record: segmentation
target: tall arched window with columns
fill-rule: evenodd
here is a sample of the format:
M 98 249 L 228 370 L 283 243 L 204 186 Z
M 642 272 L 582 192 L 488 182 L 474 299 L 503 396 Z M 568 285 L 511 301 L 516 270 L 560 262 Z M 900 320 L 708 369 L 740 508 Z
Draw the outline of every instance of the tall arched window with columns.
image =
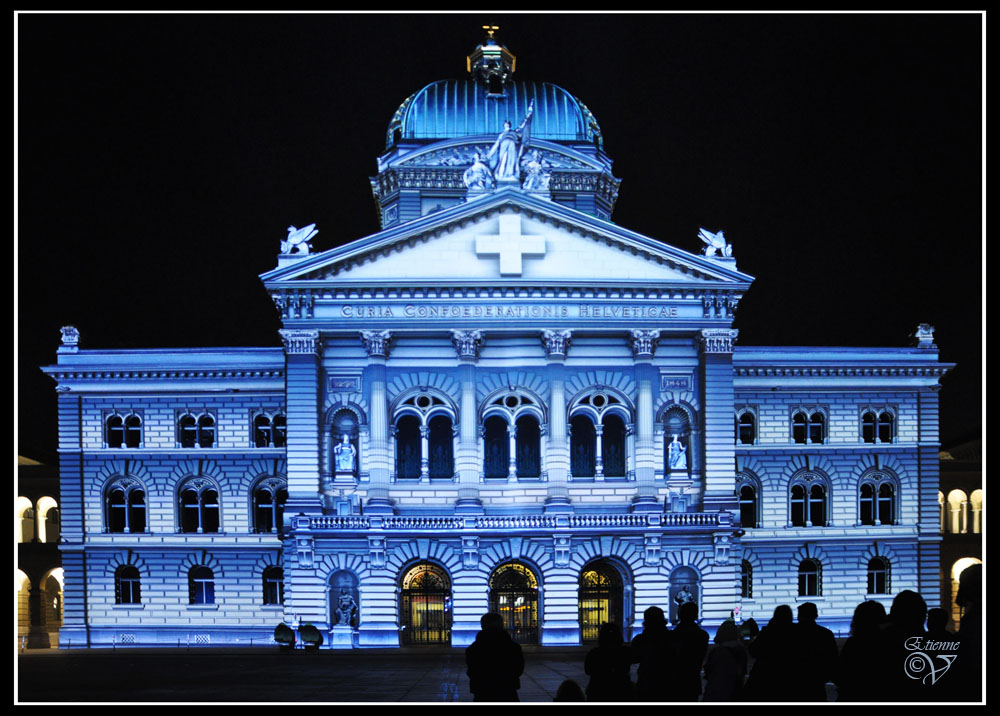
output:
M 628 476 L 632 463 L 631 429 L 634 412 L 633 407 L 624 395 L 608 388 L 598 386 L 575 397 L 569 408 L 571 474 L 575 478 L 624 478 Z
M 399 480 L 453 479 L 455 472 L 454 458 L 456 434 L 455 429 L 458 413 L 452 400 L 442 392 L 432 388 L 424 388 L 401 395 L 392 405 L 393 430 L 396 476 Z
M 537 479 L 541 477 L 543 466 L 543 452 L 542 429 L 546 416 L 541 399 L 529 390 L 514 387 L 493 393 L 484 400 L 481 410 L 482 426 L 483 475 L 487 478 Z

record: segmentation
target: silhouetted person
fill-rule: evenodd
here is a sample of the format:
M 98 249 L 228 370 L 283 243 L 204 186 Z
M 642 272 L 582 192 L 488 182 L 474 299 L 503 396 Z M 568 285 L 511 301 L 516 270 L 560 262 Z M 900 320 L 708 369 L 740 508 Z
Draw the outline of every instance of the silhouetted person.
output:
M 944 659 L 938 659 L 937 655 L 953 656 L 957 657 L 959 653 L 959 636 L 945 628 L 951 621 L 951 617 L 947 609 L 936 607 L 928 610 L 926 621 L 926 635 L 925 640 L 928 645 L 928 653 L 933 653 L 936 667 L 940 668 Z M 959 665 L 954 662 L 945 672 L 946 675 L 954 668 L 954 673 L 942 677 L 933 684 L 932 695 L 935 701 L 956 701 L 961 700 L 959 685 L 961 678 Z
M 643 631 L 631 640 L 631 662 L 639 664 L 637 673 L 636 700 L 643 701 L 670 701 L 673 669 L 672 633 L 668 630 L 663 610 L 654 606 L 646 609 L 644 613 Z
M 586 656 L 584 668 L 586 674 L 590 676 L 586 691 L 587 700 L 593 702 L 627 702 L 633 699 L 633 686 L 630 676 L 631 663 L 629 649 L 625 646 L 620 626 L 606 622 L 600 628 L 599 633 L 598 646 L 590 650 Z
M 771 619 L 750 645 L 748 651 L 755 660 L 745 687 L 745 701 L 793 701 L 796 695 L 791 691 L 798 678 L 796 659 L 794 654 L 795 640 L 793 616 L 791 608 L 787 605 L 778 605 Z
M 556 702 L 582 702 L 586 700 L 585 696 L 583 691 L 577 682 L 571 679 L 566 679 L 558 687 L 554 700 Z
M 948 630 L 947 626 L 951 618 L 947 610 L 943 608 L 938 607 L 929 609 L 927 613 L 926 624 L 926 639 L 936 641 L 958 641 L 956 634 Z
M 982 594 L 982 564 L 967 567 L 960 575 L 956 604 L 963 609 L 959 631 L 960 646 L 956 663 L 957 675 L 955 688 L 956 698 L 965 701 L 981 701 L 984 697 L 982 690 L 983 609 Z
M 742 641 L 741 630 L 733 621 L 725 621 L 719 628 L 714 639 L 714 646 L 708 654 L 704 667 L 706 680 L 703 698 L 703 702 L 733 702 L 742 700 L 743 688 L 747 670 L 747 653 Z
M 798 621 L 795 632 L 798 655 L 799 679 L 794 686 L 798 693 L 797 701 L 827 701 L 826 682 L 833 681 L 838 657 L 838 651 L 835 638 L 832 631 L 817 624 L 818 610 L 813 602 L 805 602 L 798 607 Z
M 487 701 L 500 702 L 519 701 L 517 691 L 520 685 L 519 678 L 523 672 L 524 664 L 522 649 L 506 632 L 501 614 L 487 613 L 481 619 L 481 630 L 473 643 L 466 650 L 466 662 L 471 691 L 475 701 Z
M 685 701 L 697 701 L 702 691 L 701 669 L 705 658 L 709 640 L 709 634 L 697 624 L 698 610 L 697 604 L 689 601 L 678 606 L 678 623 L 672 631 L 675 656 L 674 689 L 670 700 Z
M 755 619 L 751 617 L 745 621 L 743 623 L 740 627 L 741 637 L 745 643 L 753 641 L 756 638 L 760 631 Z
M 916 637 L 925 638 L 924 624 L 927 610 L 926 603 L 919 593 L 909 590 L 905 590 L 896 595 L 891 606 L 888 622 L 882 633 L 882 656 L 884 660 L 885 686 L 884 694 L 880 700 L 897 701 L 931 701 L 934 697 L 930 683 L 922 678 L 928 673 L 925 667 L 918 678 L 912 678 L 909 674 L 914 671 L 905 667 L 913 662 L 914 649 L 906 647 Z
M 837 671 L 834 678 L 838 691 L 837 702 L 867 702 L 880 700 L 885 697 L 881 679 L 872 678 L 885 666 L 881 653 L 881 631 L 887 620 L 886 611 L 882 604 L 876 601 L 864 601 L 855 608 L 851 624 L 850 635 L 842 647 L 838 661 Z

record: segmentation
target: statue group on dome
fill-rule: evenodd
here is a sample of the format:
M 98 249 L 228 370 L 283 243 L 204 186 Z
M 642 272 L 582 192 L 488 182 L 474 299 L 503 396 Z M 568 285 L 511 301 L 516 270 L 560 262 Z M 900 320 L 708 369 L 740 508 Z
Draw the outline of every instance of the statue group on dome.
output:
M 464 172 L 463 179 L 466 186 L 470 191 L 479 193 L 493 191 L 498 183 L 505 184 L 520 183 L 522 171 L 526 175 L 521 187 L 529 191 L 548 191 L 551 172 L 551 166 L 541 155 L 537 149 L 526 156 L 527 150 L 530 146 L 530 133 L 534 104 L 533 99 L 528 107 L 526 115 L 518 127 L 514 129 L 510 120 L 505 120 L 503 129 L 485 155 L 479 151 L 474 152 L 473 164 Z

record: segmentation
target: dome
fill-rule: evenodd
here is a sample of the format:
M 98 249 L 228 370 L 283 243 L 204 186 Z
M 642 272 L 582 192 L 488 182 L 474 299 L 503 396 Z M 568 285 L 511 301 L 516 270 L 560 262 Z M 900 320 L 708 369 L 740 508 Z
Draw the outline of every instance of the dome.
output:
M 502 130 L 505 119 L 516 126 L 526 115 L 529 102 L 535 101 L 531 132 L 535 138 L 561 142 L 587 142 L 602 146 L 601 132 L 595 117 L 579 99 L 555 84 L 518 81 L 507 81 L 500 93 L 490 92 L 488 85 L 471 78 L 463 80 L 445 80 L 431 83 L 405 100 L 393 117 L 387 133 L 387 148 L 399 141 L 439 140 L 479 135 L 496 135 Z

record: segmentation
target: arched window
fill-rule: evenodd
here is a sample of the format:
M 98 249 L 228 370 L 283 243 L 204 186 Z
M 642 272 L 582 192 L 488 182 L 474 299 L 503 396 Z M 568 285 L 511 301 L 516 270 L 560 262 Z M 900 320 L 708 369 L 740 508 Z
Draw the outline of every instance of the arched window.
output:
M 272 436 L 273 446 L 277 448 L 284 448 L 287 444 L 287 423 L 286 416 L 282 413 L 276 413 L 272 419 Z
M 129 565 L 122 565 L 116 570 L 115 577 L 115 603 L 120 605 L 141 604 L 141 581 L 139 571 L 135 566 Z
M 741 598 L 746 599 L 753 599 L 753 568 L 750 562 L 746 560 L 741 560 Z
M 972 525 L 971 530 L 973 534 L 981 534 L 982 514 L 982 508 L 983 494 L 981 489 L 975 489 L 970 495 L 969 502 L 972 513 Z
M 133 412 L 124 417 L 117 413 L 113 413 L 105 420 L 105 428 L 106 443 L 109 448 L 140 448 L 142 443 L 142 418 Z
M 263 605 L 282 605 L 284 593 L 283 586 L 283 569 L 280 567 L 273 566 L 265 568 L 262 576 L 263 586 Z
M 571 474 L 575 477 L 591 477 L 595 475 L 596 469 L 596 432 L 594 424 L 589 416 L 580 414 L 573 417 L 570 422 Z
M 255 448 L 266 448 L 271 446 L 273 430 L 271 418 L 265 414 L 257 414 L 252 418 L 253 442 Z
M 792 434 L 793 442 L 799 444 L 815 443 L 820 444 L 825 441 L 826 423 L 826 415 L 819 409 L 801 409 L 794 412 L 792 416 Z
M 803 597 L 816 597 L 821 596 L 821 567 L 818 561 L 811 558 L 807 558 L 801 562 L 798 568 L 798 596 Z
M 146 526 L 146 504 L 144 487 L 134 478 L 120 478 L 110 483 L 105 492 L 105 517 L 106 531 L 112 533 L 138 533 L 145 532 Z
M 756 416 L 754 411 L 749 408 L 744 408 L 736 412 L 735 423 L 736 445 L 753 445 L 756 441 Z
M 196 416 L 190 413 L 185 413 L 178 418 L 178 440 L 181 448 L 192 448 L 196 447 L 209 448 L 214 447 L 216 432 L 216 420 L 212 414 L 206 413 Z
M 869 560 L 867 568 L 867 594 L 890 594 L 890 566 L 888 560 L 880 556 L 876 556 Z
M 450 582 L 448 575 L 443 569 L 436 565 L 426 563 L 417 565 L 406 572 L 401 583 L 401 596 L 402 632 L 403 642 L 407 644 L 448 644 L 450 640 L 450 632 L 452 616 L 452 602 Z
M 420 420 L 414 415 L 404 415 L 396 422 L 396 473 L 397 479 L 419 479 L 421 470 L 421 447 Z
M 790 483 L 789 492 L 789 525 L 795 527 L 822 527 L 827 526 L 829 492 L 825 481 L 817 475 L 809 473 L 794 476 Z
M 861 419 L 862 429 L 862 440 L 866 443 L 892 443 L 894 439 L 895 420 L 893 412 L 887 409 L 875 409 L 869 408 L 863 410 Z
M 748 480 L 744 479 L 738 483 L 738 495 L 741 526 L 744 528 L 756 528 L 758 517 L 758 498 L 756 485 Z
M 196 566 L 190 570 L 188 579 L 189 585 L 189 604 L 196 605 L 209 605 L 215 603 L 214 577 L 212 570 L 206 566 Z
M 428 468 L 430 479 L 443 478 L 451 479 L 454 475 L 454 431 L 451 418 L 447 415 L 439 414 L 431 418 L 428 423 Z
M 498 567 L 491 577 L 489 584 L 489 595 L 490 611 L 500 614 L 503 618 L 506 629 L 515 642 L 522 644 L 534 644 L 538 642 L 539 613 L 538 606 L 538 582 L 533 572 L 523 564 L 512 562 Z
M 288 497 L 286 481 L 282 478 L 270 477 L 259 482 L 253 492 L 253 499 L 254 533 L 264 533 L 281 532 L 283 521 L 283 509 Z
M 59 538 L 60 524 L 60 512 L 54 500 L 44 505 L 40 499 L 39 504 L 39 510 L 41 514 L 41 524 L 44 534 L 40 536 L 41 541 L 52 543 L 58 542 Z M 43 498 L 44 501 L 52 498 Z
M 510 442 L 508 432 L 508 424 L 503 417 L 495 415 L 486 418 L 483 424 L 484 456 L 484 478 L 507 478 L 509 474 Z
M 947 499 L 950 517 L 950 532 L 953 534 L 963 534 L 968 532 L 967 516 L 968 498 L 964 491 L 957 489 L 949 492 Z
M 219 494 L 215 484 L 204 478 L 192 478 L 183 484 L 179 492 L 179 521 L 180 531 L 186 533 L 216 533 L 220 530 Z
M 19 530 L 17 534 L 19 543 L 29 543 L 35 540 L 35 511 L 30 500 L 23 496 L 17 498 L 16 505 L 17 514 L 19 519 Z
M 605 477 L 626 477 L 626 425 L 619 415 L 611 413 L 603 416 L 601 441 L 602 451 L 602 471 Z
M 516 473 L 519 478 L 541 477 L 541 430 L 536 416 L 531 414 L 524 414 L 519 417 L 515 424 Z
M 580 576 L 578 596 L 579 602 L 579 622 L 581 630 L 581 639 L 585 642 L 593 642 L 597 641 L 601 624 L 610 623 L 622 626 L 624 614 L 623 584 L 621 576 L 613 566 L 604 561 L 598 561 L 585 567 Z

